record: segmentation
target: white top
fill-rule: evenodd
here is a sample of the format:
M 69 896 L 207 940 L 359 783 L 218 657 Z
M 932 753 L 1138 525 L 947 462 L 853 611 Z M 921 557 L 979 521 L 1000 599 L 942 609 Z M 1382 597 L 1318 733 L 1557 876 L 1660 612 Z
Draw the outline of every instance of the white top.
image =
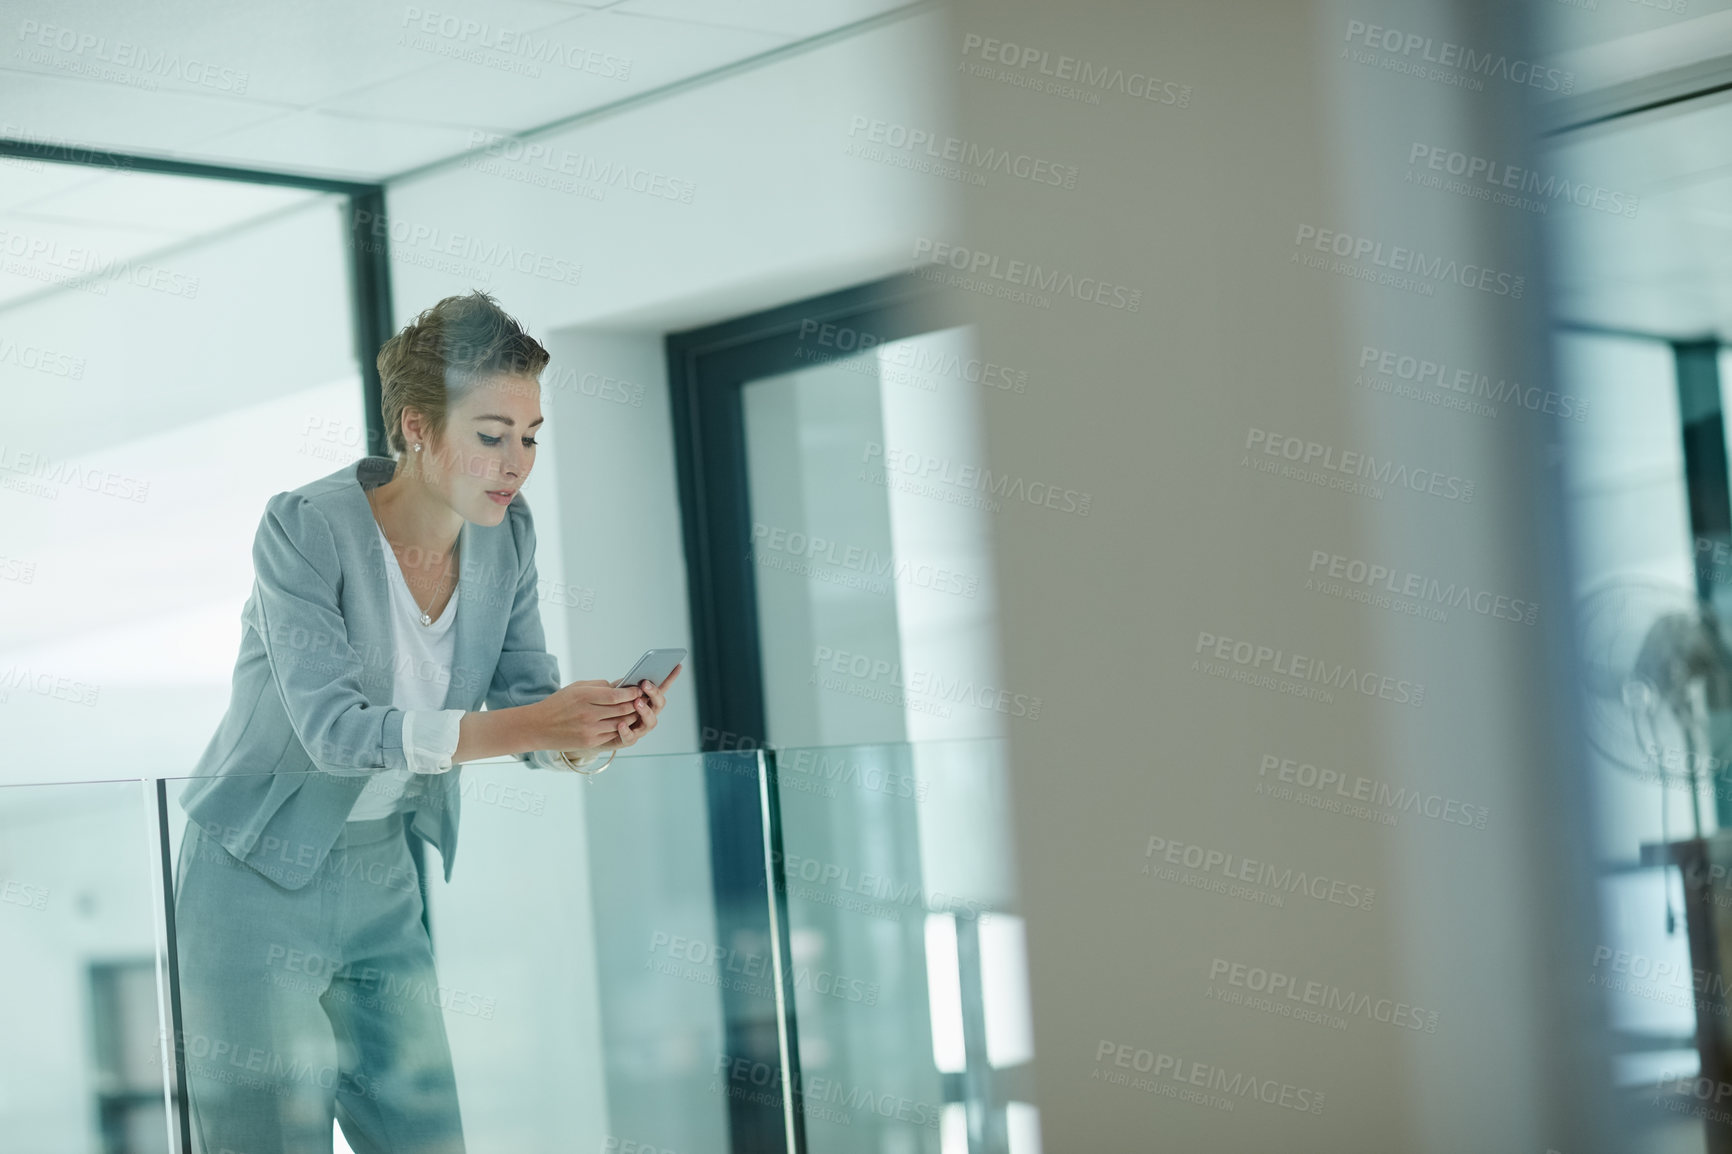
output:
M 387 564 L 395 653 L 393 707 L 405 710 L 402 737 L 407 769 L 385 770 L 373 774 L 348 815 L 349 822 L 385 817 L 399 810 L 412 773 L 435 774 L 450 771 L 464 709 L 443 709 L 449 686 L 455 647 L 454 623 L 460 599 L 454 590 L 439 618 L 430 625 L 421 625 L 422 611 L 410 591 L 390 543 L 376 523 Z
M 407 769 L 383 770 L 373 774 L 348 815 L 349 822 L 381 818 L 401 810 L 412 774 L 439 774 L 451 770 L 464 710 L 443 708 L 450 680 L 455 648 L 454 622 L 460 599 L 455 589 L 440 617 L 430 625 L 421 625 L 422 611 L 409 589 L 389 540 L 375 521 L 390 574 L 388 581 L 396 653 L 392 705 L 405 711 L 402 739 Z M 571 769 L 600 761 L 600 753 L 585 752 L 567 760 L 557 751 L 534 751 L 527 755 L 530 766 L 542 769 Z

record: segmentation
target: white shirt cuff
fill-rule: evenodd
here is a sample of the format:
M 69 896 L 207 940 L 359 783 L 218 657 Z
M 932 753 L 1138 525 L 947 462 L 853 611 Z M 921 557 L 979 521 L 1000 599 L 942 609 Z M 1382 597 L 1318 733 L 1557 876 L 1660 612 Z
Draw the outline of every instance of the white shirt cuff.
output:
M 458 709 L 444 710 L 406 710 L 402 730 L 402 740 L 406 763 L 410 773 L 437 774 L 449 771 L 453 764 L 452 758 L 459 740 L 459 725 L 466 711 Z

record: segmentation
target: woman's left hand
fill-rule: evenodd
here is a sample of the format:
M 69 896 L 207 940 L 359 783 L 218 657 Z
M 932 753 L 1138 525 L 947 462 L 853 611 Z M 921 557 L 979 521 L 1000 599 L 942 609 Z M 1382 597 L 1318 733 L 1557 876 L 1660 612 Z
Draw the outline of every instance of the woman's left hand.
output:
M 678 677 L 683 667 L 683 663 L 677 666 L 659 687 L 647 679 L 639 682 L 638 687 L 645 696 L 634 703 L 637 713 L 636 718 L 622 718 L 618 724 L 618 746 L 623 747 L 630 746 L 656 726 L 660 712 L 667 705 L 666 691 Z
M 638 711 L 635 717 L 621 717 L 617 732 L 595 749 L 621 750 L 630 745 L 636 745 L 637 739 L 654 729 L 662 710 L 667 708 L 667 689 L 686 665 L 681 661 L 662 684 L 657 684 L 646 677 L 637 684 L 637 691 L 644 694 L 631 704 Z M 574 754 L 591 754 L 597 750 L 565 750 Z M 611 684 L 610 681 L 596 681 L 596 684 Z

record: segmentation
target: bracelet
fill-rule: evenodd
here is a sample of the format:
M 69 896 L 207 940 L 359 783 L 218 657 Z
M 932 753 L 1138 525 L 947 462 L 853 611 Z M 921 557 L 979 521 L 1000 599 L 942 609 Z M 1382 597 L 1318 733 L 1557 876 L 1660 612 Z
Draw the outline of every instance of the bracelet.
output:
M 607 759 L 597 769 L 585 769 L 580 767 L 574 762 L 566 751 L 560 751 L 561 758 L 573 771 L 587 775 L 599 774 L 608 767 L 618 750 L 612 750 Z

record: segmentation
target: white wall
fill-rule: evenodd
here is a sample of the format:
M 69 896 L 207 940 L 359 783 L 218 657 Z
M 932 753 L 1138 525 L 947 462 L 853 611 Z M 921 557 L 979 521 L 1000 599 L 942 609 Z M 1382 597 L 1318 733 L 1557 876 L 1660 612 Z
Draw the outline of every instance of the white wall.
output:
M 553 358 L 543 380 L 552 458 L 558 463 L 558 560 L 567 586 L 566 631 L 572 655 L 566 677 L 618 679 L 648 647 L 691 647 L 685 571 L 665 363 L 659 336 L 569 329 L 552 333 L 545 342 Z M 683 752 L 697 749 L 696 709 L 688 660 L 656 730 L 635 747 L 633 753 Z
M 712 83 L 585 122 L 532 142 L 548 151 L 533 164 L 480 155 L 475 169 L 459 163 L 392 186 L 389 204 L 395 248 L 393 275 L 398 312 L 405 317 L 461 282 L 492 289 L 537 332 L 580 325 L 662 332 L 724 319 L 898 271 L 906 264 L 907 230 L 940 219 L 949 182 L 847 154 L 854 117 L 935 125 L 940 94 L 934 87 L 937 16 L 927 12 Z M 571 170 L 585 171 L 586 162 L 615 165 L 691 188 L 689 204 L 610 186 L 602 199 L 527 182 L 557 179 L 568 157 Z M 543 276 L 517 273 L 495 243 L 542 266 Z

